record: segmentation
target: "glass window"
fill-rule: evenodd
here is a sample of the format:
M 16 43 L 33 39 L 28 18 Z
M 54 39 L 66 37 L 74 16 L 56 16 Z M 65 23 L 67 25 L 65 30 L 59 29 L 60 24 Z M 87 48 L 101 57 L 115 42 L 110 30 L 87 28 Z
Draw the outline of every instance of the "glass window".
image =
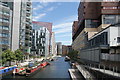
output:
M 117 42 L 120 43 L 120 37 L 117 37 Z
M 117 7 L 103 7 L 103 9 L 117 9 Z
M 90 28 L 94 28 L 98 27 L 98 25 L 99 21 L 97 20 L 86 20 L 86 27 Z
M 0 20 L 1 21 L 2 21 L 1 17 Z
M 0 15 L 1 14 L 4 12 L 0 11 Z
M 113 24 L 117 23 L 116 19 L 116 15 L 105 15 L 103 19 L 103 24 Z
M 9 30 L 9 27 L 5 26 L 2 27 L 4 28 L 2 29 Z
M 0 24 L 0 29 L 2 29 L 2 26 Z

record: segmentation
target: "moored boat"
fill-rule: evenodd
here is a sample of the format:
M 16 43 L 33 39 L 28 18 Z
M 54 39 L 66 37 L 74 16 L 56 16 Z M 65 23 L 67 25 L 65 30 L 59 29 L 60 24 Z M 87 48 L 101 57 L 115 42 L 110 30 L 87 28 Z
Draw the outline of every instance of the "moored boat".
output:
M 18 68 L 16 66 L 12 66 L 10 67 L 1 67 L 0 70 L 0 76 L 4 76 L 10 74 L 12 74 L 14 69 Z
M 41 64 L 37 64 L 39 65 L 31 68 L 27 68 L 26 71 L 26 76 L 30 76 L 37 72 L 38 71 L 42 68 L 50 64 L 48 62 L 44 62 Z
M 27 69 L 23 67 L 19 67 L 21 68 L 17 68 L 13 70 L 13 75 L 22 75 L 22 73 Z
M 70 59 L 67 55 L 65 58 L 65 61 L 70 61 Z

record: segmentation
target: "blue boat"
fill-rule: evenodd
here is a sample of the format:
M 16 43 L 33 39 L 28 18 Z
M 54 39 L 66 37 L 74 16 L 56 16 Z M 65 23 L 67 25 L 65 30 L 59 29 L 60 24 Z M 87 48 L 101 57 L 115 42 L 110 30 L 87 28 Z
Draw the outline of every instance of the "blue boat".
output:
M 0 76 L 4 76 L 10 74 L 12 74 L 13 70 L 17 68 L 18 67 L 14 66 L 12 67 L 7 67 L 3 69 L 0 70 Z

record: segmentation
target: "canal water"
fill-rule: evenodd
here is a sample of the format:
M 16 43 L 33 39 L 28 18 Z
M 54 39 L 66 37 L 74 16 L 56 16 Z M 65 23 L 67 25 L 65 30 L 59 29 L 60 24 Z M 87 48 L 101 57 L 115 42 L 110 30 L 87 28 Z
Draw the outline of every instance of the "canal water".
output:
M 68 69 L 72 68 L 71 67 L 68 60 L 68 62 L 66 62 L 64 61 L 65 57 L 59 57 L 61 58 L 57 58 L 57 60 L 52 61 L 49 63 L 51 64 L 43 68 L 37 72 L 33 75 L 28 77 L 22 76 L 14 76 L 10 75 L 4 76 L 3 80 L 7 80 L 5 79 L 10 80 L 38 80 L 36 79 L 40 80 L 44 79 L 53 80 L 62 80 L 60 79 L 65 80 L 71 80 L 70 75 L 68 71 Z M 82 78 L 84 77 L 81 76 L 81 79 L 78 80 L 84 80 Z
M 8 79 L 6 78 L 15 79 L 22 78 L 28 80 L 28 78 L 34 78 L 32 79 L 37 78 L 52 78 L 50 79 L 54 78 L 58 79 L 59 78 L 63 78 L 69 80 L 70 78 L 70 76 L 68 70 L 69 69 L 71 68 L 69 62 L 65 62 L 64 59 L 64 57 L 59 57 L 61 58 L 57 58 L 57 60 L 53 61 L 50 62 L 50 65 L 49 65 L 44 68 L 43 68 L 33 75 L 29 77 L 21 76 L 16 76 L 8 75 L 3 77 L 3 79 Z

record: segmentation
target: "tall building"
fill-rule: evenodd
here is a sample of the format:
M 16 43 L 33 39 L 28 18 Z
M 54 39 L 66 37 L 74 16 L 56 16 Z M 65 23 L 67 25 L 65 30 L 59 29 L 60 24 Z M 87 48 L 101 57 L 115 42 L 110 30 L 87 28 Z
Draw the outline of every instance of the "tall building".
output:
M 63 56 L 67 55 L 67 46 L 66 45 L 62 45 L 62 55 L 65 55 Z
M 12 1 L 8 0 L 0 0 L 0 16 L 1 14 L 0 19 L 0 45 L 2 49 L 2 50 L 11 49 L 13 51 L 17 50 L 18 49 L 22 49 L 23 53 L 28 54 L 30 54 L 31 43 L 32 27 L 32 5 L 31 0 L 10 0 Z
M 57 44 L 57 53 L 58 55 L 62 55 L 62 43 L 60 42 L 55 43 Z
M 0 49 L 3 51 L 9 49 L 11 49 L 11 38 L 12 34 L 11 36 L 12 22 L 12 9 L 11 5 L 12 7 L 12 2 L 9 3 L 5 2 L 1 2 L 0 0 Z
M 51 37 L 50 39 L 51 35 L 50 37 L 51 34 L 49 30 L 46 26 L 39 24 L 42 22 L 37 22 L 33 21 L 33 29 L 32 42 L 32 54 L 35 54 L 36 55 L 48 57 L 50 54 L 50 41 Z
M 13 12 L 14 10 L 13 17 L 13 25 L 12 29 L 13 27 L 12 34 L 12 49 L 13 51 L 20 48 L 24 51 L 24 53 L 30 54 L 31 42 L 32 28 L 32 5 L 31 0 L 22 0 L 16 1 L 16 0 L 14 1 L 14 5 Z
M 56 33 L 52 32 L 51 41 L 52 50 L 51 48 L 52 52 L 52 55 L 55 56 L 57 55 L 55 50 L 56 46 L 55 38 L 55 34 Z
M 120 67 L 120 65 L 118 64 L 120 61 L 118 57 L 120 56 L 119 52 L 120 50 L 119 40 L 120 34 L 119 36 L 120 28 L 119 30 L 120 17 L 120 13 L 119 9 L 120 7 L 119 2 L 117 2 L 109 0 L 104 0 L 101 2 L 80 2 L 80 4 L 78 10 L 78 28 L 72 37 L 73 40 L 72 47 L 74 50 L 78 50 L 79 52 L 80 60 L 87 64 L 96 64 L 94 63 L 105 65 L 108 67 L 109 66 L 116 67 L 114 66 Z M 114 61 L 114 65 L 113 63 Z

